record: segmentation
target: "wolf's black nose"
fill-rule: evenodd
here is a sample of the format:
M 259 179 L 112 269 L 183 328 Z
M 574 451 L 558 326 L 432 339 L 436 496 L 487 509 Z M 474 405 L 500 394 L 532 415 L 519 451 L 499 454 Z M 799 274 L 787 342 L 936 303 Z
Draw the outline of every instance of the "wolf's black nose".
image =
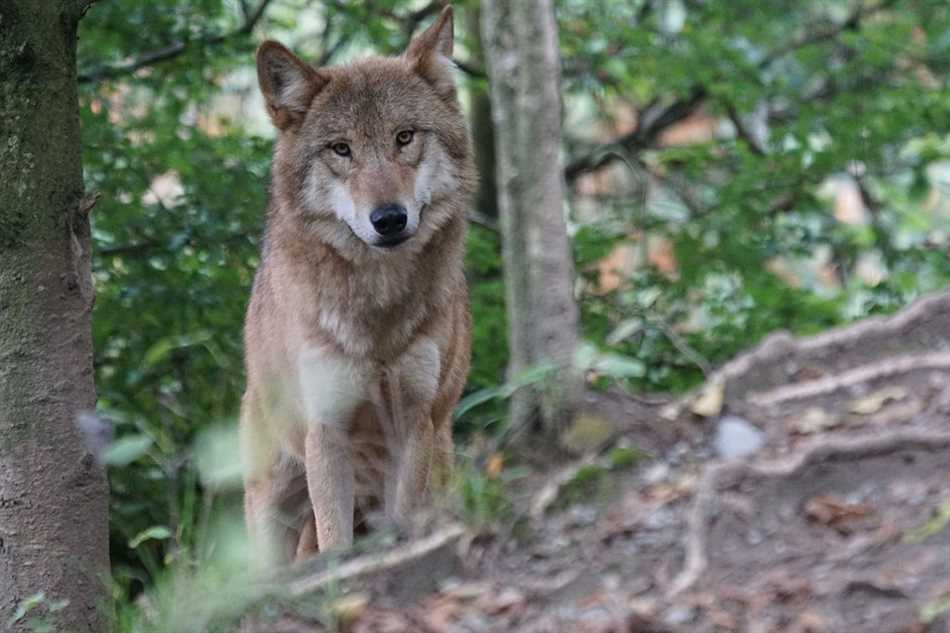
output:
M 396 204 L 389 204 L 377 208 L 371 214 L 370 219 L 373 226 L 377 233 L 385 237 L 389 237 L 400 233 L 405 227 L 407 223 L 407 211 L 403 206 Z

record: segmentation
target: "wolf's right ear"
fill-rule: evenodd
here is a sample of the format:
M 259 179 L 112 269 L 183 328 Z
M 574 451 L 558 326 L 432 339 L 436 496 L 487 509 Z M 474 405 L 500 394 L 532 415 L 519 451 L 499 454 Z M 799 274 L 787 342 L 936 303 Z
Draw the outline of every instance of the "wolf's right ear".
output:
M 302 121 L 313 98 L 329 80 L 311 66 L 302 61 L 282 45 L 274 41 L 265 41 L 257 50 L 257 69 L 259 84 L 267 106 L 268 112 L 275 126 L 282 130 L 298 124 Z

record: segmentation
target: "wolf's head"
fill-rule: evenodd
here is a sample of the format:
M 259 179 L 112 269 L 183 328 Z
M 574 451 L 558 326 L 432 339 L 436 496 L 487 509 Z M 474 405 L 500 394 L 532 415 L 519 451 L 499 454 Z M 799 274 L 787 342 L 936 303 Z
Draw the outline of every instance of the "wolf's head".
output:
M 274 193 L 280 202 L 301 214 L 309 230 L 343 253 L 368 250 L 380 253 L 406 243 L 401 249 L 418 250 L 453 217 L 463 213 L 462 205 L 474 187 L 469 140 L 456 94 L 451 61 L 453 42 L 451 7 L 446 7 L 432 26 L 413 40 L 401 57 L 370 57 L 345 66 L 315 68 L 301 61 L 283 46 L 270 40 L 261 45 L 257 57 L 259 83 L 278 134 L 274 168 Z

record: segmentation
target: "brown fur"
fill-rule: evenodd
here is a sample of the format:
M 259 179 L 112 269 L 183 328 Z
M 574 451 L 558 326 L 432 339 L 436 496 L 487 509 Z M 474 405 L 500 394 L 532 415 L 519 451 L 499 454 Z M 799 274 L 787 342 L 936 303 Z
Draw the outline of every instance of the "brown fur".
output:
M 401 58 L 372 57 L 341 67 L 311 68 L 275 42 L 265 42 L 258 51 L 258 72 L 269 113 L 279 132 L 274 155 L 265 242 L 245 324 L 247 387 L 242 403 L 241 432 L 245 469 L 246 519 L 259 556 L 284 561 L 320 550 L 351 545 L 354 510 L 375 502 L 394 520 L 403 523 L 448 475 L 452 461 L 451 416 L 468 372 L 471 325 L 462 263 L 466 207 L 476 184 L 470 144 L 447 63 L 452 47 L 452 13 L 448 7 L 432 27 L 415 39 Z M 373 209 L 394 202 L 408 208 L 410 239 L 392 248 L 379 248 L 368 217 Z M 411 130 L 412 141 L 400 146 L 396 134 Z M 340 156 L 333 147 L 345 141 L 351 154 Z

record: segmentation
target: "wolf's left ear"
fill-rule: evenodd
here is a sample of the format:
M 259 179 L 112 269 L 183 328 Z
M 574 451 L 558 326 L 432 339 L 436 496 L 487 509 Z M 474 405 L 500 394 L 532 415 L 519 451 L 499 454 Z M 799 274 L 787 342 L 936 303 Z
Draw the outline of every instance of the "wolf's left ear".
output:
M 451 5 L 447 5 L 432 25 L 422 33 L 413 39 L 404 55 L 413 65 L 417 73 L 429 82 L 444 99 L 454 99 L 456 92 L 455 82 L 452 73 L 454 66 L 452 59 L 454 38 L 453 31 L 453 13 Z

